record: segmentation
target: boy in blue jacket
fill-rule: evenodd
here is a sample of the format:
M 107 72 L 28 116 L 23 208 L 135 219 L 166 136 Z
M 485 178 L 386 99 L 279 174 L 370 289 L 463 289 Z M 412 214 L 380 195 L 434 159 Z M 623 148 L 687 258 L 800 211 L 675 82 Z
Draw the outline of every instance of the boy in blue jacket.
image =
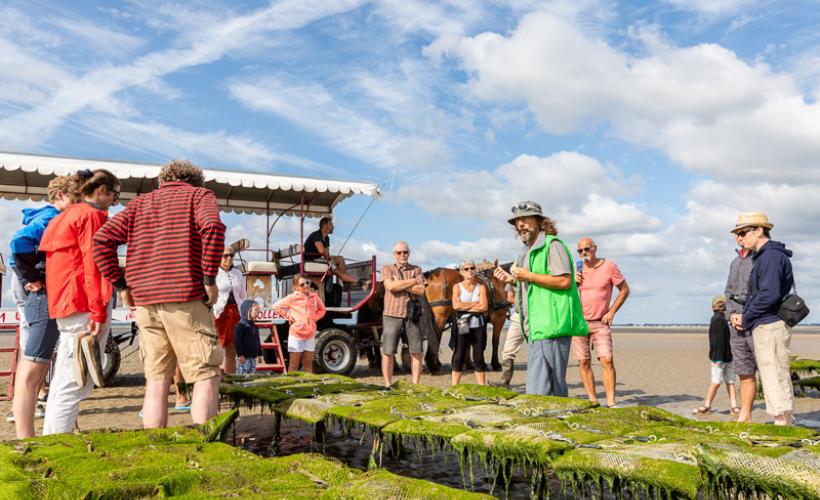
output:
M 262 355 L 261 343 L 258 328 L 254 322 L 259 313 L 259 305 L 254 301 L 249 299 L 242 302 L 240 306 L 240 321 L 235 328 L 234 335 L 234 339 L 236 351 L 236 374 L 254 374 L 256 371 L 257 357 Z
M 39 244 L 45 230 L 52 219 L 73 203 L 79 200 L 79 184 L 75 175 L 55 177 L 48 185 L 48 199 L 50 204 L 40 208 L 27 208 L 23 210 L 23 227 L 12 236 L 10 266 L 14 271 L 18 286 L 23 292 L 23 316 L 20 321 L 26 323 L 26 339 L 21 335 L 20 343 L 23 351 L 23 357 L 17 369 L 12 413 L 18 438 L 34 437 L 34 421 L 37 403 L 37 394 L 45 379 L 59 336 L 56 320 L 49 318 L 48 303 L 45 286 L 45 255 L 39 251 Z
M 755 355 L 766 403 L 766 412 L 773 416 L 775 425 L 793 425 L 793 390 L 790 374 L 790 350 L 791 328 L 777 315 L 782 302 L 792 289 L 794 282 L 790 258 L 792 254 L 783 243 L 771 240 L 770 231 L 773 227 L 765 214 L 753 212 L 741 214 L 733 231 L 739 237 L 743 248 L 755 252 L 748 290 L 748 294 L 742 314 L 733 314 L 730 319 L 735 328 L 752 332 Z

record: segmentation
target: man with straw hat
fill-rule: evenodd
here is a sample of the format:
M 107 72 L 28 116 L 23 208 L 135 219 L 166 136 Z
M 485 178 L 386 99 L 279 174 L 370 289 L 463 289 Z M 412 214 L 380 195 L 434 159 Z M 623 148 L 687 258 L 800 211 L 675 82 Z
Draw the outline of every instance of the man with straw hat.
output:
M 747 297 L 741 314 L 731 314 L 730 320 L 735 329 L 751 331 L 756 359 L 765 397 L 767 413 L 775 417 L 775 425 L 793 425 L 793 390 L 789 369 L 791 328 L 779 317 L 778 313 L 781 303 L 794 287 L 794 283 L 790 258 L 792 254 L 783 243 L 771 240 L 770 231 L 773 227 L 765 214 L 758 212 L 748 212 L 739 215 L 736 226 L 730 231 L 737 235 L 744 249 L 755 252 Z
M 503 282 L 517 285 L 516 306 L 519 331 L 528 341 L 528 359 L 526 393 L 568 397 L 566 372 L 572 337 L 588 335 L 588 328 L 583 316 L 580 299 L 574 277 L 575 270 L 572 264 L 572 256 L 567 246 L 558 238 L 554 221 L 543 215 L 540 204 L 532 201 L 523 201 L 512 207 L 512 216 L 508 219 L 524 245 L 509 273 L 497 266 L 493 274 Z M 503 363 L 511 363 L 522 341 L 511 336 L 509 329 L 503 355 Z

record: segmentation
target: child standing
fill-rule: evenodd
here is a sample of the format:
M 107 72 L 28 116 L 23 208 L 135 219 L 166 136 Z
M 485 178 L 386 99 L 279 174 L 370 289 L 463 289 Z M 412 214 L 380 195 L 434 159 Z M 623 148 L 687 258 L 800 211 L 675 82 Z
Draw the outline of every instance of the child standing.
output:
M 723 295 L 712 298 L 712 309 L 714 314 L 711 319 L 709 330 L 709 357 L 711 364 L 711 384 L 708 390 L 704 405 L 693 410 L 694 415 L 707 415 L 712 412 L 711 407 L 713 401 L 721 384 L 725 382 L 730 400 L 732 414 L 737 415 L 740 411 L 736 401 L 735 378 L 732 362 L 732 355 L 729 342 L 729 330 L 725 315 L 726 307 L 726 301 Z
M 306 372 L 313 372 L 313 356 L 315 349 L 316 322 L 324 316 L 326 311 L 324 304 L 316 293 L 311 292 L 311 281 L 308 277 L 297 273 L 292 280 L 295 285 L 293 292 L 273 305 L 274 309 L 285 309 L 285 314 L 290 324 L 288 340 L 289 363 L 288 371 L 296 371 L 300 369 Z
M 255 301 L 247 299 L 241 303 L 239 310 L 240 320 L 234 330 L 234 340 L 236 351 L 236 374 L 254 374 L 256 370 L 257 359 L 262 353 L 259 331 L 255 321 L 259 313 L 260 307 Z

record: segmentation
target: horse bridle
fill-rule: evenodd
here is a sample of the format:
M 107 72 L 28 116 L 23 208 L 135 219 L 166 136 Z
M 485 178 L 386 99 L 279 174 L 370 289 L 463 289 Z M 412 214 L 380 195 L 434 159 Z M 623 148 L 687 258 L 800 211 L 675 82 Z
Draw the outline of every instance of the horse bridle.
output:
M 444 274 L 444 293 L 445 299 L 429 303 L 430 308 L 437 307 L 444 307 L 452 305 L 452 300 L 446 298 L 449 290 L 446 273 L 442 273 Z

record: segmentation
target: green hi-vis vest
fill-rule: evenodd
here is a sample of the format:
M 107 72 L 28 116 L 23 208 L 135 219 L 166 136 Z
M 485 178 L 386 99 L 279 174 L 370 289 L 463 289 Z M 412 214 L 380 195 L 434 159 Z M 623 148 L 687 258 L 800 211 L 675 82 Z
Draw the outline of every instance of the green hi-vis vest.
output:
M 527 297 L 527 318 L 529 326 L 529 342 L 571 336 L 585 336 L 589 334 L 588 326 L 584 318 L 579 294 L 574 277 L 576 267 L 570 264 L 571 274 L 571 288 L 564 290 L 555 290 L 542 287 L 533 283 L 529 283 Z M 530 253 L 529 266 L 531 272 L 541 274 L 549 274 L 548 257 L 550 244 L 556 239 L 567 252 L 571 264 L 573 259 L 568 247 L 559 239 L 552 235 L 546 235 L 544 245 L 538 248 L 534 248 Z M 526 331 L 522 323 L 522 332 Z M 523 323 L 523 315 L 520 315 L 521 320 Z

